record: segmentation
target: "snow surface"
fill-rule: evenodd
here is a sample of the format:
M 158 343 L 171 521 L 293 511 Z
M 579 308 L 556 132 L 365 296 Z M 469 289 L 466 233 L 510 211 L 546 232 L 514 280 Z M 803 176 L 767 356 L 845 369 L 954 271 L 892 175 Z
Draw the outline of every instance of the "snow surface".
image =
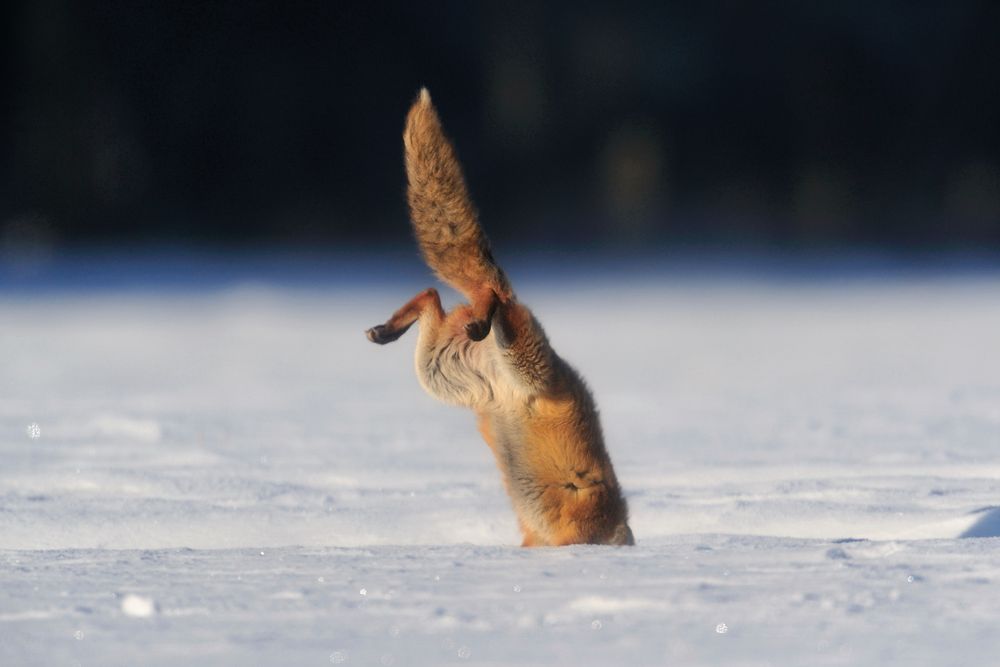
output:
M 1000 275 L 841 272 L 803 277 L 744 271 L 685 275 L 636 271 L 573 272 L 562 278 L 510 271 L 521 296 L 533 307 L 560 353 L 584 374 L 596 394 L 612 456 L 629 500 L 637 546 L 523 550 L 495 468 L 469 414 L 423 395 L 412 372 L 413 334 L 386 348 L 372 345 L 361 334 L 430 282 L 427 278 L 368 282 L 351 271 L 326 281 L 218 281 L 167 288 L 107 286 L 0 291 L 0 665 L 437 665 L 448 664 L 755 665 L 1000 665 Z M 373 259 L 366 271 L 386 271 Z

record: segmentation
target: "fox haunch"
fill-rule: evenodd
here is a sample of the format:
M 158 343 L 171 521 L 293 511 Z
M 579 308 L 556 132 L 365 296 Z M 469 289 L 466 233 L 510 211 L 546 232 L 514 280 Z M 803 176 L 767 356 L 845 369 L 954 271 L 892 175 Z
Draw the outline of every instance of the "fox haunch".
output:
M 407 197 L 415 235 L 425 261 L 441 280 L 456 289 L 470 302 L 445 313 L 436 290 L 430 288 L 416 295 L 385 322 L 366 331 L 368 338 L 381 345 L 396 340 L 415 323 L 420 327 L 415 358 L 418 379 L 428 393 L 446 402 L 471 408 L 477 414 L 479 430 L 493 452 L 520 524 L 524 546 L 552 546 L 582 543 L 628 545 L 635 543 L 627 521 L 627 507 L 607 453 L 594 400 L 579 375 L 553 351 L 542 328 L 528 308 L 518 302 L 506 276 L 493 257 L 488 240 L 480 226 L 455 152 L 444 132 L 427 90 L 423 88 L 408 114 L 403 136 L 408 184 Z

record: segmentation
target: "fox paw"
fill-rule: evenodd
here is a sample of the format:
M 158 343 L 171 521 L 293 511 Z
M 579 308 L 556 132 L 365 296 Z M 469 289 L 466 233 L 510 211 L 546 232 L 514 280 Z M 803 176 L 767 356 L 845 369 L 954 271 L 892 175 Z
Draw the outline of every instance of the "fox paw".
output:
M 464 328 L 466 334 L 470 340 L 478 342 L 486 338 L 490 331 L 491 327 L 490 320 L 486 319 L 487 320 L 475 320 L 466 324 Z
M 395 332 L 390 330 L 384 325 L 376 325 L 365 332 L 368 339 L 373 342 L 382 345 L 396 340 L 402 335 L 403 331 Z

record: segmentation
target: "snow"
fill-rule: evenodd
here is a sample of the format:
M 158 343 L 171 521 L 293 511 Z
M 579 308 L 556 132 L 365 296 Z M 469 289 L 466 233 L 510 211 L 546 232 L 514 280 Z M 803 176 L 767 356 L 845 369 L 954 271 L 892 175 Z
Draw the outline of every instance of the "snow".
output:
M 157 612 L 157 607 L 155 602 L 151 598 L 133 594 L 127 594 L 122 598 L 121 605 L 121 610 L 127 616 L 142 618 L 147 618 L 153 615 Z
M 613 460 L 629 500 L 637 546 L 524 550 L 490 455 L 468 414 L 424 396 L 412 372 L 413 333 L 386 347 L 371 345 L 362 333 L 431 281 L 407 265 L 388 279 L 378 257 L 311 280 L 256 279 L 210 268 L 192 284 L 128 286 L 128 270 L 120 284 L 72 285 L 64 277 L 40 290 L 8 288 L 0 298 L 0 665 L 604 664 L 775 665 L 993 664 L 1000 651 L 1000 360 L 1000 275 L 994 272 L 838 271 L 793 275 L 757 270 L 683 272 L 570 268 L 552 275 L 515 266 L 509 271 L 523 300 L 533 307 L 560 353 L 583 373 L 596 394 Z

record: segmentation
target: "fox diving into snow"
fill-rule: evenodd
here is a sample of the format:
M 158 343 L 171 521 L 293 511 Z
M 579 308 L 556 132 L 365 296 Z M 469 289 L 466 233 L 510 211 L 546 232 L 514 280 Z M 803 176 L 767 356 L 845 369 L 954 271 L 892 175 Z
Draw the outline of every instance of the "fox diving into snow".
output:
M 479 429 L 495 457 L 523 533 L 523 546 L 554 546 L 574 544 L 632 545 L 635 541 L 627 522 L 627 507 L 606 450 L 594 400 L 579 375 L 553 351 L 541 326 L 525 305 L 519 303 L 503 270 L 493 258 L 488 240 L 478 222 L 455 151 L 445 135 L 427 89 L 422 89 L 407 115 L 403 137 L 410 213 L 415 235 L 425 261 L 438 277 L 470 300 L 446 313 L 434 287 L 420 292 L 383 323 L 366 331 L 368 339 L 382 345 L 396 340 L 416 322 L 420 325 L 415 358 L 418 379 L 426 391 L 442 401 L 471 408 L 477 415 Z

